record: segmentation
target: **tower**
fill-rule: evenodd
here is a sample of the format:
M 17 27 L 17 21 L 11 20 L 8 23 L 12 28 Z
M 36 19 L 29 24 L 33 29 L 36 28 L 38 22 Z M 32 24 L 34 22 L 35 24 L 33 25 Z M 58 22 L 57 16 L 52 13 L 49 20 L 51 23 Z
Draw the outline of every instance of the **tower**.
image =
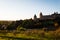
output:
M 40 18 L 42 18 L 43 14 L 42 16 L 42 12 L 40 12 L 40 16 L 39 14 Z
M 36 13 L 34 16 L 34 20 L 38 19 L 37 18 Z

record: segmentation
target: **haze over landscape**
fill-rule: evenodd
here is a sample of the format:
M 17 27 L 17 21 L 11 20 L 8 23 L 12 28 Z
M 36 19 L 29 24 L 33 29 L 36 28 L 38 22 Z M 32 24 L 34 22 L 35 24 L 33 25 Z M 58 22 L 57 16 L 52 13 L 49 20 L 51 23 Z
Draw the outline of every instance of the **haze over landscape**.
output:
M 15 20 L 26 19 L 33 18 L 34 14 L 36 14 L 39 18 L 39 13 L 42 12 L 44 14 L 42 15 L 47 15 L 51 14 L 55 12 L 59 12 L 60 14 L 60 0 L 0 0 L 0 20 Z

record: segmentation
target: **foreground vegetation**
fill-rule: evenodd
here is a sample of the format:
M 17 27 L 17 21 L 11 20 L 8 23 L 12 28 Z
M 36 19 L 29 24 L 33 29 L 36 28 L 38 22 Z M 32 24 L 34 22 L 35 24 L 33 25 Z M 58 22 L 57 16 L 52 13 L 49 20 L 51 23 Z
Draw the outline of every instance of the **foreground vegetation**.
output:
M 17 31 L 15 29 L 15 33 L 14 31 L 8 32 L 0 32 L 0 40 L 60 40 L 60 28 L 54 31 L 44 31 L 44 29 L 28 29 L 24 31 L 23 30 Z

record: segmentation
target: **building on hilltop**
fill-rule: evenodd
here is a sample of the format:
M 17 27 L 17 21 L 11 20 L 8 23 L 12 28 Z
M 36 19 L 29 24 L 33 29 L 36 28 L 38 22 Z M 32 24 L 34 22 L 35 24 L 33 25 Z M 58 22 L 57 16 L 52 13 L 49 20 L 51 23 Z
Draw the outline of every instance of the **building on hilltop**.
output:
M 54 12 L 54 14 L 48 15 L 43 15 L 41 11 L 38 19 L 36 15 L 34 15 L 34 20 L 43 20 L 52 19 L 56 19 L 54 18 L 59 17 L 60 19 L 60 14 L 58 12 Z

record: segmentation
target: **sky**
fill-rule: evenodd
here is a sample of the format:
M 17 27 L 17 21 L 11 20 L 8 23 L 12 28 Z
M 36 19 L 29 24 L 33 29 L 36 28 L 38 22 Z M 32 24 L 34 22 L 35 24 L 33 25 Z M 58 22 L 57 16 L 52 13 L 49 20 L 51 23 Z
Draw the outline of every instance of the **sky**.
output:
M 36 16 L 39 17 L 39 13 L 42 12 L 43 15 L 49 15 L 55 13 L 53 12 L 57 12 L 60 13 L 60 0 L 0 0 L 0 20 L 18 20 L 25 19 L 29 19 L 34 17 L 34 14 L 38 15 Z

